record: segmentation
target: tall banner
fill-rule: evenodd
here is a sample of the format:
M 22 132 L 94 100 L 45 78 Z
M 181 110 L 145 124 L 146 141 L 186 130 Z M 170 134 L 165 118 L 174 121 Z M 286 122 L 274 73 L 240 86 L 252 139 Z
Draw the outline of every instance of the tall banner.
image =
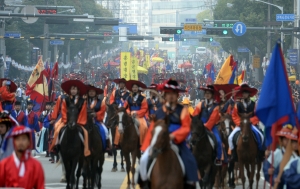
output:
M 147 53 L 145 57 L 144 68 L 148 69 L 150 66 L 150 55 L 148 54 Z
M 137 71 L 139 61 L 138 60 L 136 57 L 132 57 L 131 60 L 131 80 L 138 80 L 138 69 Z
M 121 52 L 121 57 L 120 68 L 121 78 L 123 78 L 127 80 L 130 80 L 130 71 L 131 57 L 130 52 Z

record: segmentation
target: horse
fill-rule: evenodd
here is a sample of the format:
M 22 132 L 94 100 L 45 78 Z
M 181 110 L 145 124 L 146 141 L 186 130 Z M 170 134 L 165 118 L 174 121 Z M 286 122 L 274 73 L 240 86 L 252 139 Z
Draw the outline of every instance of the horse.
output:
M 133 188 L 135 187 L 135 183 L 134 179 L 130 180 L 130 171 L 132 175 L 132 178 L 134 178 L 135 172 L 135 168 L 136 156 L 139 160 L 141 156 L 140 146 L 140 142 L 138 134 L 133 121 L 132 117 L 128 115 L 125 108 L 121 107 L 118 111 L 118 115 L 116 119 L 118 121 L 119 125 L 118 129 L 120 133 L 121 137 L 120 138 L 120 146 L 124 156 L 126 164 L 127 179 L 127 188 L 130 189 L 130 184 L 132 184 Z M 131 153 L 132 165 L 130 159 L 130 155 Z
M 84 152 L 83 154 L 84 149 L 83 142 L 80 137 L 84 135 L 81 126 L 77 124 L 77 119 L 79 112 L 78 108 L 74 106 L 73 107 L 69 107 L 68 112 L 68 122 L 66 126 L 60 130 L 59 137 L 61 141 L 60 142 L 60 150 L 61 158 L 63 162 L 65 168 L 66 174 L 66 178 L 67 182 L 66 189 L 73 189 L 74 187 L 75 180 L 75 176 L 74 176 L 77 164 L 78 164 L 76 175 L 77 178 L 76 183 L 76 189 L 78 189 L 78 187 L 79 179 L 81 175 L 81 171 L 83 164 Z
M 210 143 L 207 132 L 208 132 L 205 127 L 203 123 L 199 118 L 195 116 L 196 117 L 192 117 L 191 130 L 191 142 L 193 151 L 193 155 L 195 156 L 200 174 L 202 179 L 201 179 L 199 183 L 201 188 L 207 189 L 212 189 L 215 181 L 216 169 L 216 167 L 214 163 L 214 160 L 216 156 L 215 151 Z
M 175 153 L 171 147 L 168 128 L 169 122 L 168 116 L 166 116 L 164 120 L 159 120 L 155 121 L 155 125 L 152 133 L 153 139 L 151 142 L 151 148 L 152 152 L 150 156 L 152 160 L 156 158 L 156 161 L 153 167 L 150 178 L 151 188 L 178 189 L 184 189 L 184 176 L 178 159 Z
M 227 153 L 228 149 L 229 149 L 228 138 L 228 137 L 230 133 L 230 121 L 228 117 L 228 116 L 223 113 L 220 112 L 221 116 L 220 123 L 218 129 L 221 139 L 223 142 L 224 153 L 225 153 Z M 227 163 L 223 165 L 218 167 L 217 166 L 216 184 L 216 188 L 218 188 L 220 187 L 224 189 L 225 187 L 225 180 L 228 167 Z M 224 155 L 225 158 L 225 154 Z
M 249 181 L 249 188 L 252 189 L 253 187 L 254 178 L 255 170 L 257 171 L 256 174 L 256 189 L 258 189 L 258 185 L 260 177 L 260 175 L 261 163 L 255 163 L 258 155 L 258 148 L 254 137 L 252 133 L 251 126 L 250 117 L 252 117 L 252 112 L 248 114 L 239 114 L 240 118 L 240 126 L 241 130 L 240 132 L 240 136 L 237 143 L 237 151 L 239 164 L 239 168 L 241 176 L 242 181 L 243 189 L 245 189 L 245 184 L 244 165 L 245 167 L 247 172 L 247 176 Z M 257 169 L 255 169 L 255 165 L 257 164 Z M 248 169 L 250 165 L 251 169 Z
M 96 182 L 97 189 L 101 189 L 101 175 L 103 170 L 104 158 L 104 153 L 100 133 L 97 125 L 95 125 L 94 120 L 93 111 L 90 109 L 88 109 L 88 116 L 87 123 L 85 126 L 88 132 L 89 138 L 89 146 L 91 153 L 91 155 L 85 158 L 84 170 L 83 175 L 84 177 L 83 188 L 86 188 L 87 181 L 88 183 L 88 187 L 89 189 L 94 188 Z
M 106 123 L 105 125 L 109 128 L 110 128 L 111 133 L 112 137 L 112 143 L 114 143 L 115 134 L 116 130 L 116 126 L 118 125 L 117 118 L 117 109 L 118 109 L 116 104 L 109 105 L 111 104 L 106 103 L 107 109 Z M 114 157 L 113 167 L 111 171 L 114 172 L 115 172 L 118 170 L 117 167 L 118 164 L 116 158 L 117 154 L 117 150 L 115 147 L 115 145 L 112 145 L 113 159 Z M 125 172 L 123 160 L 123 155 L 122 150 L 120 150 L 121 162 L 121 172 Z

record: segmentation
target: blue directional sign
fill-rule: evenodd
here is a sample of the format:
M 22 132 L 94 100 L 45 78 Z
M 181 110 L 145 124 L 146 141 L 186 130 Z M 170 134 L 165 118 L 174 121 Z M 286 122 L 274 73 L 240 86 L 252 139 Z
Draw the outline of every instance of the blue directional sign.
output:
M 290 62 L 290 64 L 294 65 L 298 64 L 298 49 L 288 49 L 288 55 Z
M 174 34 L 174 41 L 180 41 L 181 39 L 181 35 L 177 34 Z
M 19 38 L 21 37 L 21 33 L 19 32 L 7 32 L 9 31 L 5 32 L 4 37 L 8 37 Z
M 293 14 L 276 14 L 276 21 L 294 21 L 295 19 L 295 15 Z
M 246 25 L 242 22 L 236 22 L 233 26 L 232 30 L 235 35 L 237 36 L 241 36 L 245 34 L 247 30 Z
M 127 27 L 128 29 L 127 35 L 128 34 L 137 34 L 137 24 L 135 23 L 123 23 L 121 24 L 117 25 L 119 26 L 113 26 L 112 28 L 113 32 L 117 33 L 119 29 L 119 27 Z
M 64 41 L 62 40 L 50 40 L 50 45 L 64 45 Z
M 238 52 L 246 52 L 244 53 L 249 52 L 251 51 L 246 47 L 238 47 Z
M 185 22 L 190 23 L 196 23 L 197 21 L 197 19 L 195 18 L 187 18 L 186 17 Z

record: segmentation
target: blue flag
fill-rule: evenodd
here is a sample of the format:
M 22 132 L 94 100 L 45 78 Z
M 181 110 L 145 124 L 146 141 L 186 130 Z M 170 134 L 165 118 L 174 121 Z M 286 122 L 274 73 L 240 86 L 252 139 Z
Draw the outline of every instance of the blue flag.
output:
M 267 146 L 271 144 L 274 139 L 276 132 L 282 128 L 276 128 L 284 123 L 289 123 L 294 126 L 296 125 L 296 113 L 291 95 L 291 90 L 290 88 L 287 74 L 283 56 L 281 49 L 280 44 L 276 44 L 276 45 L 273 51 L 269 66 L 264 80 L 259 98 L 256 109 L 256 115 L 259 119 L 265 126 L 266 144 Z
M 234 81 L 236 77 L 235 75 L 237 68 L 237 66 L 235 66 L 232 73 L 230 80 L 229 80 L 228 84 L 234 84 Z

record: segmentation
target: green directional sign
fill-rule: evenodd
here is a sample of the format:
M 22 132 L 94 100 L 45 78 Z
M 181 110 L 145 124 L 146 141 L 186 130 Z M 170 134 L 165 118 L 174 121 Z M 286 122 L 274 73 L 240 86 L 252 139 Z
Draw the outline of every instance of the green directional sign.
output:
M 229 28 L 233 27 L 234 23 L 216 23 L 215 22 L 214 27 L 220 27 Z

